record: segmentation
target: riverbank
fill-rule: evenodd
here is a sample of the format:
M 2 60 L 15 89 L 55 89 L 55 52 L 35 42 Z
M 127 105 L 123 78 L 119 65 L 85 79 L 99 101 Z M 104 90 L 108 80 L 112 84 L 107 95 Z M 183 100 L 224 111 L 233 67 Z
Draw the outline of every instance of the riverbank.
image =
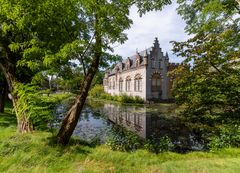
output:
M 71 145 L 64 148 L 60 146 L 56 146 L 52 141 L 52 133 L 40 131 L 36 131 L 31 134 L 20 135 L 16 133 L 16 122 L 15 117 L 12 113 L 10 108 L 6 108 L 6 113 L 0 115 L 0 172 L 53 172 L 110 172 L 154 172 L 179 173 L 184 172 L 228 173 L 237 173 L 240 169 L 240 149 L 228 148 L 230 149 L 224 149 L 214 152 L 194 152 L 186 154 L 179 154 L 171 152 L 168 152 L 160 154 L 154 154 L 144 150 L 139 150 L 133 153 L 113 151 L 110 148 L 104 145 L 99 146 L 89 145 L 86 143 L 72 139 Z

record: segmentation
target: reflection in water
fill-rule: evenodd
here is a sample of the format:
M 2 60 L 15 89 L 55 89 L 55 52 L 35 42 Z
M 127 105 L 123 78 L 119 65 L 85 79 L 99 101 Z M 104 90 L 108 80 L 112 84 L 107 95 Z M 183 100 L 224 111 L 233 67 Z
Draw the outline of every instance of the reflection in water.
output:
M 145 139 L 157 138 L 158 139 L 161 137 L 167 136 L 171 138 L 173 143 L 175 144 L 176 150 L 182 150 L 180 151 L 191 150 L 202 150 L 203 146 L 200 141 L 196 137 L 193 132 L 189 129 L 177 118 L 173 116 L 171 111 L 167 110 L 161 113 L 161 109 L 157 111 L 153 112 L 148 110 L 146 106 L 139 107 L 135 106 L 126 106 L 113 104 L 105 103 L 103 107 L 103 114 L 107 116 L 110 121 L 123 127 L 133 132 L 142 138 Z M 169 107 L 169 109 L 173 109 L 173 107 Z
M 127 106 L 117 105 L 106 103 L 103 107 L 103 113 L 110 121 L 127 129 L 135 133 L 141 137 L 144 138 L 146 138 L 146 108 L 142 108 L 133 106 Z
M 109 134 L 111 129 L 111 125 L 109 121 L 107 121 L 105 117 L 100 114 L 95 110 L 92 108 L 88 106 L 86 106 L 82 113 L 82 114 L 78 123 L 74 131 L 74 134 L 72 135 L 78 136 L 82 139 L 86 141 L 91 141 L 95 139 L 97 139 L 102 143 L 104 143 L 107 138 L 107 137 Z
M 82 113 L 81 117 L 74 132 L 74 136 L 79 136 L 81 139 L 89 141 L 95 138 L 99 139 L 102 144 L 106 139 L 110 136 L 115 124 L 136 134 L 142 139 L 159 138 L 159 137 L 168 136 L 172 141 L 175 145 L 175 150 L 181 151 L 198 150 L 203 150 L 204 148 L 200 139 L 188 128 L 175 116 L 173 116 L 175 107 L 170 105 L 159 106 L 148 106 L 144 105 L 138 106 L 133 106 L 93 101 L 89 101 Z

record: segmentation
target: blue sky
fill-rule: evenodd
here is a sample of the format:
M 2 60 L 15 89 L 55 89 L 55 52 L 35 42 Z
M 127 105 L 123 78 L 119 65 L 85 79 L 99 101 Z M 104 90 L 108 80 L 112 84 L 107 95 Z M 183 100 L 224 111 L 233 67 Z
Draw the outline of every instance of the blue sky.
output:
M 166 51 L 169 53 L 170 61 L 173 62 L 180 62 L 183 60 L 176 57 L 171 50 L 172 48 L 172 44 L 168 42 L 175 40 L 176 41 L 183 41 L 190 37 L 183 31 L 186 25 L 185 23 L 177 13 L 176 10 L 177 4 L 173 3 L 172 5 L 167 6 L 161 11 L 156 11 L 150 12 L 140 18 L 136 7 L 132 7 L 130 11 L 130 18 L 134 21 L 130 29 L 125 31 L 128 36 L 128 40 L 122 45 L 115 45 L 114 53 L 121 55 L 124 59 L 135 54 L 136 50 L 140 51 L 152 46 L 154 41 L 155 37 L 158 37 L 159 42 L 163 52 L 165 53 Z

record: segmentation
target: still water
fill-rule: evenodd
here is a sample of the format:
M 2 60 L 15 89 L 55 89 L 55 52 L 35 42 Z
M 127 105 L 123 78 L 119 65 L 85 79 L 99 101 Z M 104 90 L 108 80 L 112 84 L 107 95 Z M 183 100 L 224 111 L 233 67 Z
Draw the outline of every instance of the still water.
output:
M 116 130 L 113 129 L 117 126 L 116 125 L 124 130 L 130 131 L 140 137 L 140 139 L 145 140 L 150 138 L 157 137 L 155 138 L 166 136 L 170 137 L 171 140 L 174 145 L 176 150 L 181 151 L 204 150 L 205 146 L 203 140 L 190 129 L 176 116 L 177 106 L 173 104 L 164 104 L 142 105 L 124 105 L 116 103 L 112 103 L 106 102 L 89 100 L 86 105 L 83 111 L 79 121 L 77 125 L 73 135 L 80 138 L 81 140 L 90 141 L 94 139 L 98 139 L 103 144 L 113 132 L 113 130 L 116 135 Z M 56 115 L 58 115 L 58 119 L 62 119 L 65 113 L 66 109 L 66 105 L 59 105 L 56 110 Z

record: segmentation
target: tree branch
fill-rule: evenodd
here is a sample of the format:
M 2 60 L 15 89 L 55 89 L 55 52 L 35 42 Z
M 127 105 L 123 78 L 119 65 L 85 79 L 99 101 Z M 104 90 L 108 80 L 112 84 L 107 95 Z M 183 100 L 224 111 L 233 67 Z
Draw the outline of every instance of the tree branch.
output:
M 78 55 L 80 57 L 78 57 L 83 66 L 84 74 L 86 77 L 86 72 L 87 70 L 85 64 L 84 59 L 83 59 L 90 47 L 93 40 L 95 36 L 95 33 L 90 40 L 86 48 L 82 54 Z

